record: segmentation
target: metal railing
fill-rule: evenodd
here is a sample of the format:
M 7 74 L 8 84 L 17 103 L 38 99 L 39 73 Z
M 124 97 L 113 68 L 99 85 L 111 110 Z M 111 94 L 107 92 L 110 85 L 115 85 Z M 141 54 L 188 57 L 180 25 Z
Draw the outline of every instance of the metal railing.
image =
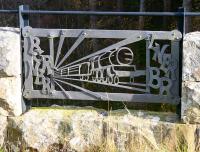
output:
M 19 12 L 20 26 L 22 29 L 22 34 L 24 41 L 24 61 L 26 77 L 23 95 L 26 99 L 38 98 L 61 99 L 94 100 L 126 101 L 133 102 L 167 103 L 178 104 L 180 100 L 179 73 L 180 67 L 179 69 L 180 62 L 179 58 L 181 53 L 179 53 L 180 47 L 179 43 L 182 37 L 179 31 L 145 31 L 123 30 L 104 30 L 70 29 L 51 29 L 31 28 L 29 25 L 29 14 L 72 15 L 90 15 L 139 16 L 179 16 L 180 28 L 179 30 L 184 32 L 184 28 L 183 24 L 185 14 L 181 8 L 179 12 L 166 12 L 162 13 L 158 12 L 121 12 L 77 11 L 56 11 L 34 10 L 29 10 L 29 6 L 19 6 Z M 65 63 L 68 58 L 84 40 L 89 38 L 100 39 L 123 39 L 116 43 L 97 51 L 95 51 L 72 62 Z M 144 51 L 146 54 L 146 65 L 142 68 L 138 68 L 133 61 L 134 52 L 127 45 L 142 41 L 146 41 Z M 95 90 L 92 88 L 87 89 L 71 82 L 71 81 L 76 82 L 88 83 L 97 85 L 101 85 L 112 88 L 118 88 L 111 92 L 99 92 L 99 89 Z M 65 39 L 70 38 L 77 38 L 65 55 L 61 55 L 61 52 Z M 50 52 L 42 50 L 39 45 L 41 37 L 49 40 Z M 164 41 L 169 40 L 170 44 L 162 45 L 154 41 Z M 53 46 L 54 45 L 55 39 L 59 39 L 57 51 Z M 66 85 L 76 89 L 77 91 L 67 90 Z M 138 78 L 141 79 L 145 78 L 142 82 L 136 81 Z M 157 66 L 151 66 L 152 62 L 156 62 Z M 160 71 L 161 69 L 165 76 L 160 76 Z M 151 57 L 150 52 L 154 53 L 154 58 Z M 170 53 L 166 51 L 170 45 Z M 106 61 L 106 65 L 103 65 L 102 61 Z M 158 92 L 151 91 L 156 88 Z M 154 84 L 154 80 L 158 82 L 158 84 Z M 35 89 L 39 85 L 40 90 Z M 121 93 L 117 90 L 121 89 Z M 173 85 L 173 92 L 171 89 Z M 32 63 L 29 61 L 35 61 Z
M 28 26 L 29 24 L 28 19 L 29 21 L 29 15 L 32 14 L 37 14 L 56 15 L 87 15 L 106 16 L 175 16 L 179 17 L 178 24 L 178 28 L 184 35 L 185 31 L 185 17 L 190 16 L 190 17 L 195 16 L 200 16 L 200 12 L 186 12 L 184 8 L 182 7 L 179 8 L 177 12 L 127 12 L 101 11 L 59 11 L 41 10 L 30 10 L 28 5 L 21 5 L 18 10 L 0 10 L 0 13 L 17 14 L 18 12 L 19 16 L 19 26 L 22 27 Z
M 103 30 L 81 29 L 54 29 L 32 28 L 29 26 L 22 28 L 22 34 L 24 42 L 24 49 L 23 58 L 25 73 L 25 79 L 23 95 L 28 99 L 40 98 L 53 99 L 91 100 L 137 102 L 178 104 L 180 100 L 179 91 L 179 52 L 180 50 L 179 43 L 182 37 L 181 33 L 177 30 L 169 31 L 151 31 L 129 30 Z M 91 50 L 90 54 L 84 55 L 83 51 L 87 50 L 82 47 L 88 39 L 105 39 L 109 40 L 116 39 L 110 45 L 98 50 Z M 133 58 L 136 54 L 142 52 L 146 54 L 145 59 L 145 64 L 138 65 L 138 58 Z M 139 49 L 131 45 L 145 42 L 142 48 L 140 45 L 140 52 L 135 51 Z M 67 43 L 68 49 L 64 45 L 70 37 L 76 39 L 73 43 Z M 71 55 L 75 52 L 80 55 L 78 59 Z M 41 39 L 49 40 L 45 48 L 44 43 Z M 85 87 L 79 83 L 84 84 L 89 87 Z
M 19 27 L 23 29 L 24 27 L 29 26 L 29 15 L 34 14 L 38 14 L 57 15 L 87 15 L 106 16 L 177 16 L 178 18 L 178 29 L 182 34 L 183 36 L 185 33 L 185 17 L 192 16 L 200 16 L 200 12 L 185 12 L 185 9 L 182 7 L 179 8 L 177 12 L 124 12 L 96 11 L 59 11 L 39 10 L 30 10 L 28 5 L 21 5 L 18 10 L 0 10 L 0 13 L 17 14 L 19 15 Z M 181 51 L 177 54 L 179 59 L 179 64 L 178 62 L 179 67 L 178 72 L 179 70 L 179 95 L 178 95 L 180 98 L 181 94 L 181 82 L 182 64 L 182 60 L 181 62 L 182 55 L 182 51 Z M 180 51 L 182 48 L 182 41 L 180 41 L 180 45 L 179 47 Z M 29 95 L 25 94 L 29 97 L 31 97 L 30 93 Z M 104 31 L 105 36 L 108 34 Z M 81 32 L 76 30 L 73 32 Z M 62 73 L 58 73 L 61 75 L 62 77 Z M 93 96 L 96 96 L 96 94 L 93 94 Z M 154 35 L 154 32 L 151 33 Z M 60 94 L 56 95 L 59 96 L 60 96 Z M 76 37 L 78 38 L 78 34 Z M 25 39 L 27 39 L 25 35 Z M 119 96 L 117 97 L 121 97 L 123 96 Z M 58 32 L 59 34 L 59 31 L 55 31 Z M 81 63 L 79 66 L 82 65 Z M 66 96 L 68 95 L 66 94 L 65 94 Z M 91 93 L 90 91 L 89 94 Z

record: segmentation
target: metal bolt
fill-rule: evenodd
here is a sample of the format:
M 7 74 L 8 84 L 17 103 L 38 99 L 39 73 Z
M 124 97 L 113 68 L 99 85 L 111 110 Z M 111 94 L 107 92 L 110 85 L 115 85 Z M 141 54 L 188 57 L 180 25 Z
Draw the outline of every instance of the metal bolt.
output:
M 101 100 L 103 100 L 103 97 L 101 96 L 98 98 Z
M 150 40 L 152 36 L 152 34 L 148 34 L 146 37 L 146 40 Z
M 53 37 L 53 34 L 49 33 L 51 34 L 48 34 L 48 37 L 51 38 Z
M 26 90 L 24 94 L 27 98 L 30 93 L 30 91 L 27 90 L 27 92 Z
M 85 36 L 88 34 L 85 32 L 83 32 L 82 35 Z
M 64 35 L 66 33 L 63 31 L 61 31 L 61 35 Z
M 30 29 L 28 29 L 27 28 L 26 33 L 29 33 L 30 31 Z
M 55 92 L 56 91 L 52 90 L 49 92 L 50 96 L 53 96 Z
M 26 37 L 30 35 L 30 29 L 28 29 L 24 32 L 25 33 L 22 35 Z

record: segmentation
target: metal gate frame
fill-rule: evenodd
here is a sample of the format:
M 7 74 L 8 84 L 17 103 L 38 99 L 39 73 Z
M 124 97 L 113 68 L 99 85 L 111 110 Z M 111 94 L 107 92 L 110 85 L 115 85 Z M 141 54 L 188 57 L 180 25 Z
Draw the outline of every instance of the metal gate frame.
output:
M 24 61 L 25 73 L 24 91 L 23 93 L 24 97 L 29 99 L 34 98 L 66 99 L 87 100 L 123 101 L 134 102 L 163 103 L 167 103 L 176 104 L 180 101 L 179 90 L 179 41 L 181 40 L 182 36 L 180 32 L 175 30 L 173 31 L 145 31 L 123 30 L 101 30 L 79 29 L 41 29 L 28 27 L 22 28 L 22 33 L 24 41 L 24 53 L 23 57 Z M 128 44 L 140 41 L 141 40 L 146 40 L 146 69 L 137 71 L 134 73 L 126 70 L 122 75 L 127 75 L 134 78 L 135 75 L 146 75 L 146 80 L 145 89 L 140 89 L 133 87 L 123 85 L 122 82 L 118 83 L 108 83 L 108 81 L 98 82 L 91 80 L 86 80 L 82 79 L 80 73 L 81 61 L 88 59 L 90 60 L 86 63 L 92 65 L 92 58 L 97 57 L 99 63 L 99 58 L 107 53 L 112 54 L 116 54 L 125 49 L 125 54 L 133 55 L 130 50 L 130 48 L 124 47 Z M 63 67 L 68 70 L 75 65 L 79 68 L 79 75 L 62 74 L 62 70 L 59 69 L 61 65 L 83 40 L 89 38 L 105 38 L 124 39 L 114 44 L 71 63 Z M 139 91 L 143 92 L 143 94 L 117 93 L 94 92 L 67 82 L 63 80 L 66 79 L 74 80 L 75 76 L 79 76 L 79 81 L 95 83 L 115 87 Z M 60 62 L 58 62 L 58 57 L 62 48 L 63 40 L 68 37 L 73 37 L 77 39 Z M 44 37 L 49 39 L 50 53 L 49 55 L 43 55 L 44 50 L 41 50 L 40 45 L 40 37 Z M 156 43 L 153 42 L 156 40 L 171 40 L 171 54 L 164 52 L 169 45 L 163 45 L 163 47 Z M 154 50 L 154 55 L 152 59 L 160 64 L 160 68 L 152 67 L 150 65 L 150 51 Z M 58 36 L 60 39 L 56 57 L 54 57 L 53 39 Z M 73 87 L 81 91 L 67 91 L 58 83 L 64 83 Z M 152 94 L 149 87 L 160 90 L 160 94 Z M 34 84 L 41 85 L 43 89 L 39 90 L 34 90 L 33 86 Z M 160 69 L 165 72 L 165 76 L 161 78 L 159 77 Z M 60 87 L 61 91 L 57 91 L 55 88 L 55 84 Z M 153 79 L 157 80 L 158 84 L 153 84 Z M 168 82 L 168 86 L 164 86 L 164 81 Z M 162 95 L 165 90 L 168 95 Z M 124 66 L 124 64 L 119 63 L 120 66 Z M 33 81 L 33 76 L 37 79 Z M 95 69 L 89 69 L 94 72 Z M 120 77 L 118 72 L 116 76 Z M 117 65 L 111 64 L 112 67 Z M 36 61 L 36 64 L 32 63 Z M 45 77 L 45 72 L 47 73 Z M 107 67 L 106 71 L 108 71 Z M 92 74 L 88 75 L 88 77 Z

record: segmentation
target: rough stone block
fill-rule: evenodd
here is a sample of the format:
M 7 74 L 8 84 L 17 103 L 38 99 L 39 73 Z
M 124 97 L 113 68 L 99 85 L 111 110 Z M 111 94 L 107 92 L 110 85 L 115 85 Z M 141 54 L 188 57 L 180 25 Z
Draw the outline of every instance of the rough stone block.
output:
M 183 43 L 183 81 L 200 81 L 200 32 L 193 32 L 185 35 Z
M 3 147 L 4 142 L 6 137 L 7 121 L 7 117 L 0 115 L 0 148 Z
M 11 115 L 13 116 L 17 116 L 21 114 L 24 108 L 25 110 L 25 106 L 23 106 L 21 88 L 21 58 L 20 37 L 20 33 L 18 28 L 4 27 L 0 27 L 0 114 L 7 116 Z
M 182 87 L 182 106 L 181 110 L 182 118 L 183 122 L 188 123 L 195 123 L 200 124 L 200 32 L 193 32 L 185 35 L 183 43 L 183 67 L 182 80 L 183 78 Z
M 182 86 L 182 119 L 185 123 L 196 123 L 200 124 L 200 82 L 191 82 L 187 81 L 189 82 L 184 82 Z
M 19 116 L 25 109 L 25 108 L 22 97 L 21 90 L 21 77 L 19 76 L 17 77 L 12 77 L 0 78 L 0 114 L 10 116 Z
M 19 76 L 21 73 L 21 55 L 20 42 L 20 38 L 19 29 L 15 28 L 7 27 L 0 27 L 0 77 L 17 76 Z
M 8 128 L 7 132 L 8 136 L 6 140 L 9 144 L 8 146 L 12 148 L 11 151 L 20 151 L 22 147 L 28 150 L 41 152 L 48 151 L 75 151 L 79 152 L 88 151 L 117 151 L 124 152 L 128 151 L 132 152 L 137 151 L 146 151 L 150 152 L 161 151 L 189 151 L 194 152 L 200 150 L 199 144 L 200 144 L 198 129 L 200 129 L 198 125 L 174 123 L 165 121 L 167 116 L 168 121 L 170 116 L 175 117 L 170 113 L 158 113 L 128 110 L 118 110 L 109 112 L 99 109 L 88 107 L 64 107 L 66 108 L 57 107 L 55 108 L 41 108 L 29 110 L 28 112 L 19 117 L 8 117 Z

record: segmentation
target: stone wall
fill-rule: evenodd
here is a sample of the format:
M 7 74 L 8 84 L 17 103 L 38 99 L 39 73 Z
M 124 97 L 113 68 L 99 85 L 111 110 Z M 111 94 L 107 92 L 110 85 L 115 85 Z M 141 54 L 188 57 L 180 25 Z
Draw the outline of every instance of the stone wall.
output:
M 4 146 L 7 150 L 14 151 L 19 151 L 23 149 L 30 150 L 34 150 L 34 152 L 56 152 L 60 151 L 81 152 L 131 152 L 142 151 L 154 152 L 169 151 L 173 152 L 177 151 L 198 152 L 200 149 L 200 139 L 199 137 L 200 133 L 199 129 L 200 126 L 192 124 L 181 124 L 176 122 L 178 118 L 175 114 L 162 112 L 164 113 L 149 112 L 137 111 L 122 109 L 124 110 L 116 110 L 108 112 L 104 110 L 90 107 L 52 107 L 50 108 L 39 108 L 30 110 L 20 117 L 10 117 L 8 120 L 8 128 L 7 130 L 8 136 L 5 142 Z
M 183 122 L 188 123 L 196 123 L 200 124 L 200 32 L 192 32 L 194 33 L 189 33 L 185 35 L 183 43 L 183 75 L 182 80 L 183 78 L 182 87 L 182 110 L 181 108 L 182 114 L 182 118 Z
M 163 112 L 159 113 L 144 111 L 134 111 L 126 109 L 121 110 L 109 111 L 87 107 L 82 108 L 78 107 L 51 107 L 47 109 L 32 109 L 22 115 L 25 110 L 25 106 L 23 102 L 21 92 L 22 88 L 21 81 L 21 61 L 20 38 L 19 30 L 14 28 L 0 28 L 0 152 L 2 147 L 8 151 L 36 151 L 42 152 L 49 151 L 76 151 L 80 152 L 115 151 L 125 152 L 144 151 L 152 152 L 157 151 L 177 151 L 200 152 L 200 61 L 200 32 L 189 33 L 184 37 L 183 56 L 183 71 L 182 94 L 182 105 L 181 109 L 182 113 L 181 117 L 184 123 L 181 123 L 176 114 Z
M 5 27 L 7 28 L 0 28 L 0 114 L 8 116 L 9 115 L 15 116 L 19 116 L 25 110 L 25 106 L 22 99 L 21 92 L 22 88 L 21 81 L 21 57 L 20 40 L 20 36 L 19 29 L 15 28 L 11 28 Z M 183 72 L 182 95 L 182 117 L 181 115 L 183 121 L 188 123 L 200 123 L 200 113 L 199 108 L 200 102 L 199 98 L 200 98 L 200 42 L 200 32 L 194 32 L 185 35 L 184 39 L 183 48 Z
M 21 94 L 21 57 L 20 40 L 20 36 L 19 29 L 6 27 L 2 27 L 4 28 L 0 28 L 0 115 L 11 116 L 19 116 L 25 110 L 25 106 L 24 106 Z

